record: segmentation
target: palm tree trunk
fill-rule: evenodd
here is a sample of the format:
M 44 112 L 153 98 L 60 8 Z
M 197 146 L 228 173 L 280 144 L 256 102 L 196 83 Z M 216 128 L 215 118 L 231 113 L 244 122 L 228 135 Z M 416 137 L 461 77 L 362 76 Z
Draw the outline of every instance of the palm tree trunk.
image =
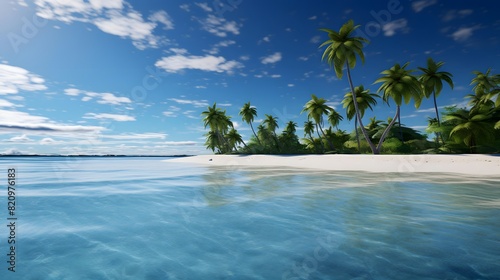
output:
M 316 129 L 317 135 L 318 133 L 318 138 L 319 138 L 321 143 L 323 142 L 321 140 L 322 138 L 320 134 L 320 131 L 318 127 L 318 123 L 315 123 Z M 321 153 L 325 153 L 325 148 L 323 144 L 321 144 L 321 149 Z
M 440 121 L 439 113 L 438 110 L 436 96 L 434 91 L 433 93 L 433 97 L 435 110 L 438 124 L 438 128 L 439 127 L 441 126 Z M 437 136 L 437 141 L 439 145 L 439 138 L 441 138 L 442 144 L 445 145 L 445 142 L 443 137 L 440 131 L 439 133 L 438 131 Z
M 355 122 L 355 130 L 357 142 L 358 148 L 358 152 L 361 153 L 361 148 L 359 136 L 358 127 L 358 120 L 356 117 Z
M 401 125 L 401 118 L 399 114 L 398 116 L 399 132 L 400 136 L 400 139 L 403 143 L 404 141 Z
M 382 145 L 388 133 L 396 121 L 396 120 L 400 114 L 400 106 L 397 106 L 396 114 L 392 120 L 386 128 L 383 133 L 376 148 L 378 152 L 380 152 Z
M 261 143 L 260 140 L 255 132 L 253 127 L 252 122 L 248 123 L 250 124 L 252 131 L 258 142 L 261 147 L 262 145 Z
M 327 141 L 329 145 L 331 150 L 333 151 L 334 149 L 333 143 L 327 138 L 320 124 L 319 127 L 323 136 Z
M 372 151 L 373 154 L 379 154 L 379 152 L 371 140 L 363 124 L 362 120 L 357 101 L 357 99 L 352 80 L 350 72 L 350 68 L 348 63 L 346 60 L 346 64 L 348 79 L 350 87 L 353 97 L 353 101 L 355 108 L 356 115 L 363 134 Z

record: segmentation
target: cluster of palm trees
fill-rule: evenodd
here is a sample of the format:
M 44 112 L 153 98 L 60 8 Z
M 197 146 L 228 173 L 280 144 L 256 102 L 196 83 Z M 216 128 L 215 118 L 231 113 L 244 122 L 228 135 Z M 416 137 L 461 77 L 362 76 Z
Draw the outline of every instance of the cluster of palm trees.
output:
M 246 103 L 240 111 L 241 119 L 251 127 L 253 134 L 248 144 L 243 141 L 241 136 L 234 128 L 231 118 L 215 104 L 203 113 L 205 126 L 211 128 L 207 135 L 206 147 L 220 153 L 236 152 L 238 144 L 243 144 L 239 151 L 245 153 L 293 153 L 364 152 L 363 147 L 368 147 L 372 154 L 379 154 L 383 149 L 390 150 L 391 145 L 415 145 L 408 152 L 496 152 L 500 151 L 500 121 L 500 75 L 492 75 L 489 69 L 486 73 L 474 72 L 475 77 L 472 81 L 474 94 L 468 96 L 471 108 L 446 108 L 442 123 L 438 111 L 437 99 L 443 88 L 443 81 L 453 89 L 452 73 L 439 70 L 445 62 L 435 62 L 432 58 L 428 59 L 426 67 L 418 67 L 420 74 L 415 74 L 416 69 L 408 69 L 409 63 L 401 65 L 397 63 L 389 69 L 381 72 L 381 77 L 374 82 L 381 84 L 375 95 L 361 85 L 354 87 L 350 71 L 355 67 L 358 56 L 364 63 L 363 45 L 368 39 L 352 36 L 358 27 L 351 19 L 337 31 L 329 29 L 320 29 L 328 34 L 328 39 L 319 46 L 326 47 L 322 59 L 333 67 L 336 75 L 340 79 L 346 70 L 350 91 L 344 97 L 342 102 L 348 120 L 354 119 L 354 137 L 337 128 L 343 116 L 326 104 L 326 100 L 313 95 L 311 100 L 306 103 L 302 111 L 307 113 L 308 120 L 304 124 L 304 137 L 301 144 L 295 132 L 297 124 L 292 121 L 288 122 L 284 131 L 279 135 L 275 132 L 278 127 L 278 118 L 268 114 L 255 131 L 252 123 L 257 115 L 256 108 Z M 401 105 L 413 102 L 418 109 L 423 99 L 433 97 L 436 117 L 429 120 L 428 132 L 436 134 L 434 145 L 427 141 L 425 136 L 401 124 Z M 385 123 L 373 117 L 367 127 L 363 123 L 363 117 L 367 109 L 373 110 L 379 96 L 387 104 L 391 101 L 396 104 L 396 114 Z M 330 126 L 325 128 L 325 117 Z M 356 144 L 352 145 L 353 137 Z M 315 132 L 318 137 L 313 136 Z

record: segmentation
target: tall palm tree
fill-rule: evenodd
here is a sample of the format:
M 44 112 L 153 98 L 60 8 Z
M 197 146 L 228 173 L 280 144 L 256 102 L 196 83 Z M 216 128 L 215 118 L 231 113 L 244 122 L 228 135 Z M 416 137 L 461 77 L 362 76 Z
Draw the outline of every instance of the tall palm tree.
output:
M 257 111 L 255 107 L 251 106 L 250 102 L 248 102 L 244 104 L 244 105 L 241 109 L 239 113 L 239 114 L 242 118 L 243 121 L 250 125 L 251 129 L 259 144 L 260 146 L 261 144 L 260 140 L 258 137 L 253 127 L 252 123 L 257 115 Z
M 312 99 L 307 102 L 301 112 L 307 112 L 308 118 L 314 120 L 316 128 L 316 132 L 318 133 L 319 138 L 321 138 L 319 131 L 325 138 L 325 134 L 322 128 L 324 122 L 323 115 L 328 115 L 333 109 L 326 104 L 326 100 L 323 98 L 319 98 L 312 94 Z M 329 140 L 328 142 L 332 150 L 334 148 L 332 143 Z
M 276 146 L 279 152 L 279 147 L 278 138 L 276 134 L 276 129 L 279 128 L 278 122 L 278 118 L 271 115 L 265 114 L 265 118 L 263 122 L 262 123 L 272 135 L 274 139 Z
M 382 83 L 377 92 L 383 92 L 383 100 L 388 103 L 391 98 L 396 104 L 396 114 L 382 135 L 376 149 L 379 151 L 385 138 L 399 116 L 400 118 L 400 108 L 404 100 L 405 104 L 407 104 L 413 99 L 415 102 L 415 107 L 419 108 L 422 98 L 422 89 L 420 83 L 416 77 L 412 75 L 413 70 L 407 70 L 406 68 L 409 63 L 406 63 L 402 66 L 396 64 L 389 69 L 381 72 L 383 76 L 375 81 L 375 83 Z
M 368 42 L 368 40 L 362 37 L 358 37 L 352 36 L 355 30 L 361 26 L 358 25 L 354 26 L 354 21 L 350 20 L 340 28 L 339 32 L 329 29 L 319 29 L 328 33 L 329 39 L 321 44 L 319 48 L 327 46 L 323 54 L 322 59 L 326 59 L 328 63 L 334 68 L 337 77 L 342 79 L 344 66 L 345 66 L 347 73 L 349 84 L 353 97 L 355 113 L 361 127 L 362 132 L 370 147 L 373 153 L 378 153 L 375 146 L 369 138 L 369 136 L 363 124 L 362 119 L 358 105 L 356 93 L 353 84 L 350 69 L 355 67 L 357 55 L 364 63 L 364 55 L 362 50 L 363 44 Z
M 369 92 L 369 88 L 365 90 L 362 84 L 354 89 L 358 105 L 358 108 L 360 111 L 361 118 L 363 118 L 366 109 L 374 110 L 372 106 L 377 104 L 377 100 L 376 100 L 379 96 L 375 94 Z M 346 108 L 346 113 L 349 120 L 356 116 L 356 111 L 355 109 L 353 95 L 351 91 L 345 94 L 343 101 L 342 99 L 343 108 Z M 358 152 L 360 152 L 360 142 L 358 130 L 358 120 L 359 119 L 355 118 L 355 130 L 358 147 Z
M 443 87 L 443 80 L 453 89 L 454 85 L 452 79 L 452 74 L 448 72 L 440 71 L 439 70 L 444 64 L 444 62 L 435 62 L 432 58 L 428 58 L 427 63 L 427 68 L 417 67 L 424 73 L 417 79 L 421 82 L 424 96 L 429 99 L 432 94 L 433 98 L 434 104 L 437 122 L 438 127 L 440 127 L 441 123 L 438 110 L 437 101 L 437 97 L 440 93 Z M 442 136 L 437 132 L 437 139 L 441 138 L 443 144 L 444 144 L 444 140 Z
M 201 115 L 204 116 L 203 120 L 205 128 L 209 127 L 211 132 L 212 130 L 218 139 L 217 143 L 219 143 L 219 150 L 224 153 L 225 149 L 222 147 L 222 143 L 228 143 L 224 136 L 231 126 L 232 129 L 233 125 L 230 119 L 230 117 L 226 115 L 226 111 L 216 107 L 216 103 L 214 103 L 212 107 L 208 107 L 206 111 L 203 111 Z
M 295 122 L 291 121 L 289 121 L 286 126 L 285 128 L 285 132 L 289 134 L 295 134 L 297 125 Z

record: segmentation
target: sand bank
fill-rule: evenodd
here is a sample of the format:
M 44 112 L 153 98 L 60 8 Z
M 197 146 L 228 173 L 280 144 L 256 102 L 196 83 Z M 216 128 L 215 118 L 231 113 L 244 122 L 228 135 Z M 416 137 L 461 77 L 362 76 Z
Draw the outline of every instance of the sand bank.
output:
M 258 166 L 262 167 L 273 166 L 343 171 L 391 172 L 401 172 L 454 173 L 475 175 L 480 176 L 484 175 L 495 176 L 500 176 L 500 155 L 308 155 L 286 156 L 262 155 L 202 155 L 175 159 L 169 161 L 217 166 Z

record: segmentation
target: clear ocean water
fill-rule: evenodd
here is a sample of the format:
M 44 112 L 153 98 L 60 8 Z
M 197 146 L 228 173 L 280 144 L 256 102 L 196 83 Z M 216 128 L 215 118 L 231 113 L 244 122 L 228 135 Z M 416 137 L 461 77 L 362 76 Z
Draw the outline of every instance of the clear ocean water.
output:
M 0 279 L 299 279 L 500 279 L 500 177 L 478 178 L 445 174 L 426 175 L 337 172 L 276 168 L 243 168 L 239 166 L 203 167 L 169 162 L 163 158 L 2 158 L 1 163 L 4 179 L 0 199 L 0 217 L 3 224 L 0 229 Z M 16 272 L 8 272 L 8 253 L 7 168 L 16 167 Z

